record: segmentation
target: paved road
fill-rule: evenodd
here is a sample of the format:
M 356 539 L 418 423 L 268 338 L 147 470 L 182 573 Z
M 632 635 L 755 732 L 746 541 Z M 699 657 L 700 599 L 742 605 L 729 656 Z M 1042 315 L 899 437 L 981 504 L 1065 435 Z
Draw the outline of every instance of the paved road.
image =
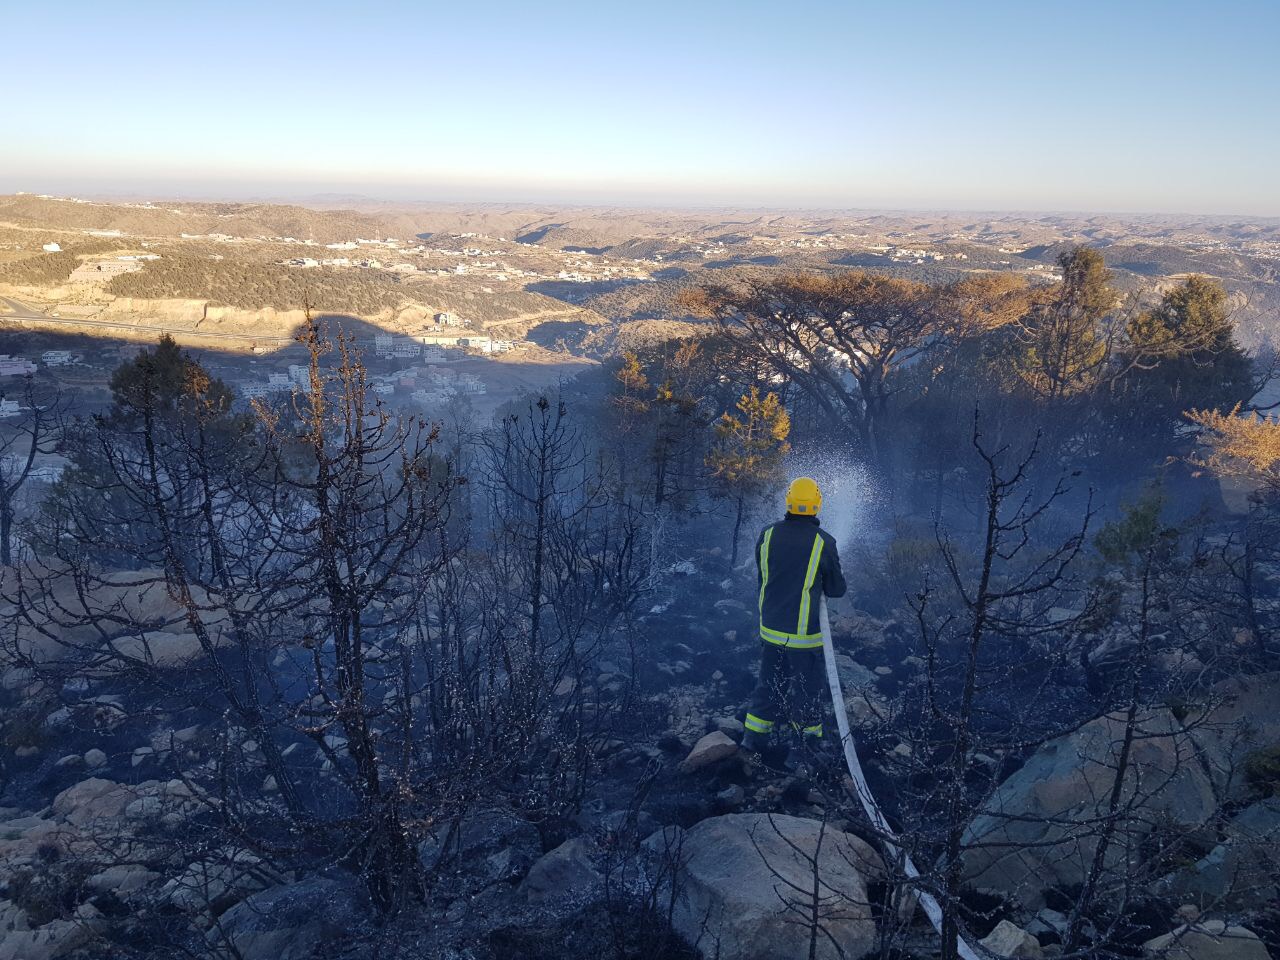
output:
M 7 308 L 0 311 L 0 328 L 7 322 L 29 322 L 44 325 L 55 325 L 123 330 L 128 330 L 137 333 L 164 333 L 217 340 L 256 343 L 290 344 L 294 342 L 293 336 L 279 337 L 195 330 L 187 327 L 154 326 L 120 321 L 107 321 L 79 318 L 55 317 L 44 314 L 33 308 L 7 297 L 0 297 L 0 302 Z

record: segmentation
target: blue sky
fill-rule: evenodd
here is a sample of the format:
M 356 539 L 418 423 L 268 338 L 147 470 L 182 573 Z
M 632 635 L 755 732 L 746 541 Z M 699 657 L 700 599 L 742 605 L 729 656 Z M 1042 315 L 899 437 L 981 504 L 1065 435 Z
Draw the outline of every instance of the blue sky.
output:
M 0 191 L 285 197 L 344 191 L 386 198 L 935 209 L 1150 211 L 1280 216 L 1280 2 L 926 2 L 718 2 L 348 2 L 164 3 L 0 3 L 6 89 L 0 96 Z

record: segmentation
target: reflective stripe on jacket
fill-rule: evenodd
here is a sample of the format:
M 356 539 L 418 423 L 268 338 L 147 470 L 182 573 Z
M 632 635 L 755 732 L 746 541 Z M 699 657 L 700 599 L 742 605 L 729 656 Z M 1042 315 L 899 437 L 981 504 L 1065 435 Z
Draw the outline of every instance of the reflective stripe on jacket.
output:
M 832 598 L 843 596 L 846 589 L 834 537 L 820 528 L 818 518 L 787 514 L 784 519 L 765 528 L 757 542 L 756 553 L 758 573 L 760 634 L 764 641 L 784 646 L 803 648 L 821 647 L 822 637 L 819 622 L 819 598 L 824 594 Z

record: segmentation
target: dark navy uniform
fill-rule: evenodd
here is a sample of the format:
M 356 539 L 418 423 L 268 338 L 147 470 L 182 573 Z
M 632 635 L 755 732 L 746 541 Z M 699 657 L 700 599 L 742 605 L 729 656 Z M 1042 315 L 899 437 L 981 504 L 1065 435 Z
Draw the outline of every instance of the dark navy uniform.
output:
M 824 669 L 819 613 L 821 596 L 842 597 L 847 590 L 834 537 L 820 527 L 817 517 L 788 513 L 783 520 L 764 528 L 756 547 L 759 596 L 759 626 L 762 645 L 761 675 L 745 723 L 748 733 L 743 745 L 756 749 L 780 721 L 808 735 L 821 736 Z

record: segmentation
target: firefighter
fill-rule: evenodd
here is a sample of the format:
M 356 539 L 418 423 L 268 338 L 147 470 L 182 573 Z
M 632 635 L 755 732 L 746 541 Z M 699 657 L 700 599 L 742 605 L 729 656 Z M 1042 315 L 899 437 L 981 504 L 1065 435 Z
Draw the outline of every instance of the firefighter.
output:
M 818 525 L 822 498 L 817 482 L 805 476 L 794 480 L 787 489 L 785 518 L 766 527 L 756 545 L 760 637 L 762 641 L 760 675 L 745 722 L 746 732 L 740 747 L 751 757 L 767 746 L 771 733 L 799 733 L 804 746 L 821 746 L 825 675 L 819 614 L 821 595 L 837 599 L 847 591 L 834 537 Z

